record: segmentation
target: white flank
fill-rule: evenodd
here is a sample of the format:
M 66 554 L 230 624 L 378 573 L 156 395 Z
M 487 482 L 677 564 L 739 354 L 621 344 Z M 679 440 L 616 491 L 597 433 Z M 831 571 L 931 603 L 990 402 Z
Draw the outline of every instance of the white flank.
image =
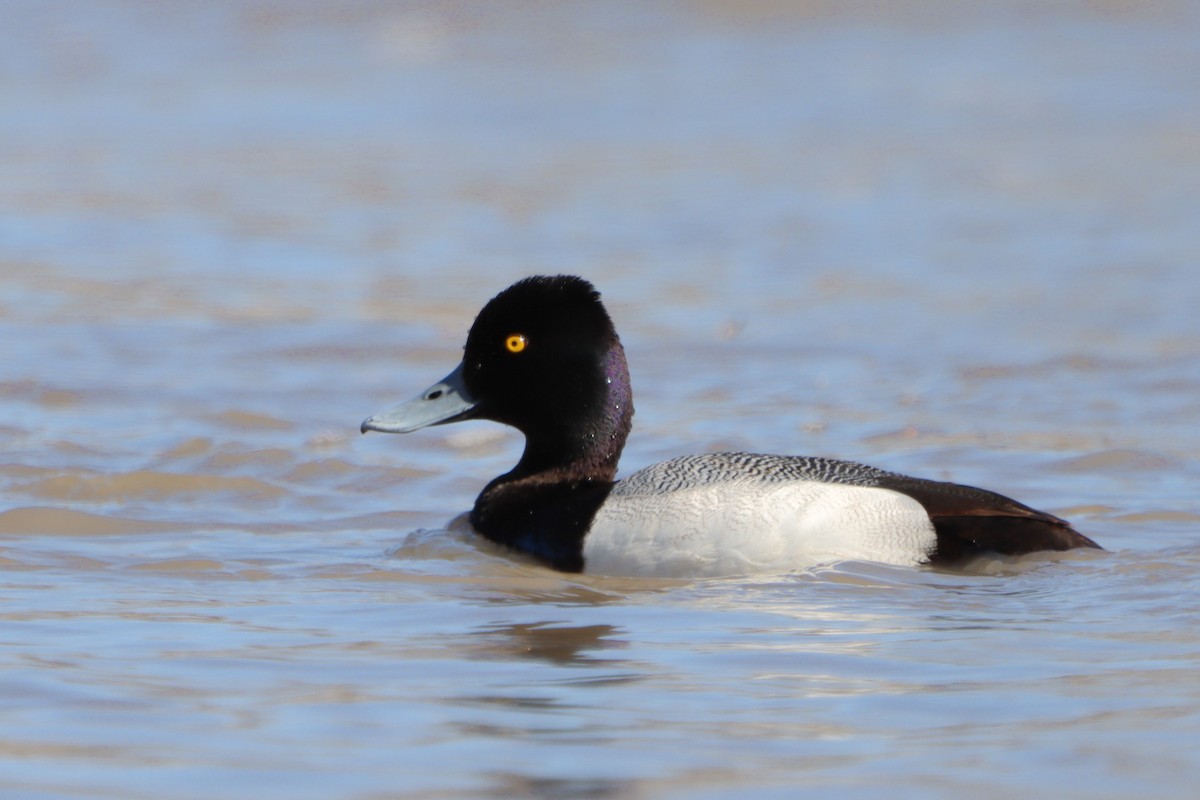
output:
M 601 507 L 584 542 L 585 570 L 589 573 L 624 576 L 697 577 L 792 571 L 844 560 L 862 560 L 910 566 L 924 562 L 936 543 L 935 531 L 922 505 L 906 495 L 886 489 L 805 480 L 774 482 L 735 480 L 654 493 L 620 493 L 620 485 Z

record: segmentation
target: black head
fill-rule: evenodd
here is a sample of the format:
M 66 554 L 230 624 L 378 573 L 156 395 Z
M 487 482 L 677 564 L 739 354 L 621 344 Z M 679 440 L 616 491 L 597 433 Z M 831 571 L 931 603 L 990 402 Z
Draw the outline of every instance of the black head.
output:
M 623 357 L 617 358 L 619 370 L 612 375 L 614 353 L 622 355 L 617 335 L 594 287 L 578 277 L 528 277 L 500 293 L 481 310 L 468 335 L 463 357 L 463 380 L 468 391 L 480 401 L 477 415 L 516 427 L 527 434 L 546 425 L 574 427 L 603 410 L 607 403 L 611 382 L 628 383 Z
M 428 425 L 475 418 L 494 420 L 520 429 L 527 437 L 526 451 L 515 472 L 526 474 L 555 469 L 582 470 L 593 476 L 615 473 L 616 463 L 629 429 L 632 410 L 628 372 L 619 338 L 594 286 L 581 278 L 569 276 L 537 276 L 517 282 L 486 303 L 468 333 L 462 364 L 443 381 L 406 405 L 366 421 L 362 429 L 404 433 Z

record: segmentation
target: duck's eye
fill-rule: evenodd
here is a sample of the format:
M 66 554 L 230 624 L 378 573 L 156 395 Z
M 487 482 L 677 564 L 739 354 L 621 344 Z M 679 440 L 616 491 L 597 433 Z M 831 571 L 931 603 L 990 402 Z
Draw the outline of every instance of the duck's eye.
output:
M 528 341 L 524 334 L 512 334 L 505 341 L 505 346 L 508 351 L 515 354 L 520 353 L 526 349 Z

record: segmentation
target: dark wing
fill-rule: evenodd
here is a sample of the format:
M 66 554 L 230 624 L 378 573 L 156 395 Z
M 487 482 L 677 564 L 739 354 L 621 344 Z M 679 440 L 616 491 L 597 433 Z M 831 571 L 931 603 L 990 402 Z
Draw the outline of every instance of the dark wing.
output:
M 879 480 L 878 485 L 909 495 L 921 503 L 931 518 L 937 537 L 937 547 L 929 559 L 932 564 L 952 564 L 989 552 L 1007 555 L 1018 555 L 1042 551 L 1063 551 L 1078 548 L 1100 548 L 1095 542 L 1077 531 L 1065 520 L 1031 508 L 1002 495 L 974 487 L 890 474 Z

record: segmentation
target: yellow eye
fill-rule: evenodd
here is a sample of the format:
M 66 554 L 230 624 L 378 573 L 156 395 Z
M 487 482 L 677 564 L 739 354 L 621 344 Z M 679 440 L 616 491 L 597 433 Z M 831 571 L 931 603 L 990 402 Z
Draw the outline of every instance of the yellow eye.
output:
M 526 337 L 522 334 L 513 334 L 508 337 L 505 342 L 505 346 L 508 351 L 515 354 L 520 353 L 527 347 L 528 342 Z

